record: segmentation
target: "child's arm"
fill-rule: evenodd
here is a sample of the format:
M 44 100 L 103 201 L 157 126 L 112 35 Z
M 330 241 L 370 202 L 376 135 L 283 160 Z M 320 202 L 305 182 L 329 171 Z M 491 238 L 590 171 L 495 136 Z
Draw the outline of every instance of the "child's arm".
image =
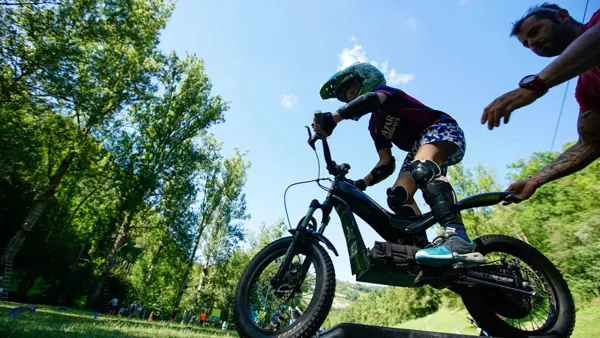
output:
M 373 170 L 362 179 L 356 180 L 351 182 L 358 188 L 364 191 L 368 187 L 379 183 L 391 175 L 395 170 L 395 159 L 392 154 L 391 150 L 391 146 L 389 146 L 378 150 L 379 157 L 380 159 Z
M 360 96 L 343 106 L 333 113 L 323 113 L 323 126 L 319 126 L 314 119 L 313 126 L 315 132 L 329 136 L 335 128 L 339 122 L 345 119 L 352 119 L 357 120 L 364 115 L 370 112 L 376 111 L 385 101 L 388 98 L 386 94 L 379 92 L 375 93 L 371 92 Z
M 375 93 L 371 92 L 362 95 L 341 107 L 337 111 L 332 114 L 333 118 L 336 123 L 344 119 L 352 119 L 357 120 L 364 115 L 370 112 L 377 110 L 387 99 L 387 95 L 380 92 Z

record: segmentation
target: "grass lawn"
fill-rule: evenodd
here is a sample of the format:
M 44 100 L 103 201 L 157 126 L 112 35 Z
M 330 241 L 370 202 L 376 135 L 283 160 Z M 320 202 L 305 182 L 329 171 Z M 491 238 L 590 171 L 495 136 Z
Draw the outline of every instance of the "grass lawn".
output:
M 56 307 L 38 306 L 36 313 L 24 312 L 19 312 L 16 318 L 9 317 L 10 310 L 23 304 L 0 302 L 0 337 L 40 337 L 44 338 L 55 337 L 145 337 L 200 337 L 204 338 L 229 337 L 238 337 L 237 333 L 233 331 L 226 331 L 173 324 L 166 328 L 166 322 L 155 321 L 151 322 L 139 320 L 117 319 L 116 316 L 99 315 L 97 319 L 93 319 L 91 312 L 69 309 L 65 312 L 56 312 Z
M 396 327 L 419 330 L 427 330 L 437 332 L 455 333 L 457 328 L 461 334 L 470 334 L 475 335 L 477 330 L 473 327 L 466 318 L 470 316 L 466 310 L 456 310 L 442 309 L 439 311 L 426 317 L 413 320 L 401 324 Z M 597 332 L 600 327 L 600 299 L 580 309 L 576 314 L 576 325 L 573 333 L 572 338 L 587 338 L 596 336 Z

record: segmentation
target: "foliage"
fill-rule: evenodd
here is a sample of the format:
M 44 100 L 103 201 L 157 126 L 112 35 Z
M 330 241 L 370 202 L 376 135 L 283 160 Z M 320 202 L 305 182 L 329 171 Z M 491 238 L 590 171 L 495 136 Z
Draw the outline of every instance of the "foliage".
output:
M 243 226 L 250 216 L 244 191 L 250 164 L 246 159 L 248 153 L 237 148 L 225 157 L 221 142 L 210 133 L 211 127 L 224 122 L 229 102 L 214 93 L 202 59 L 195 55 L 166 54 L 158 49 L 160 33 L 172 13 L 173 4 L 163 0 L 74 0 L 29 2 L 17 0 L 0 8 L 0 211 L 2 260 L 14 259 L 14 270 L 9 288 L 11 300 L 94 308 L 105 312 L 108 299 L 117 296 L 123 305 L 137 300 L 156 314 L 168 315 L 174 307 L 196 311 L 220 311 L 222 319 L 230 319 L 236 281 L 255 254 L 274 240 L 289 235 L 282 218 L 270 224 L 264 222 L 252 233 Z M 580 308 L 600 294 L 600 224 L 600 163 L 596 161 L 581 171 L 541 187 L 530 200 L 516 205 L 481 208 L 462 212 L 468 233 L 472 238 L 491 233 L 507 234 L 532 244 L 555 263 L 571 287 Z M 394 325 L 431 314 L 441 307 L 461 309 L 460 299 L 450 291 L 436 291 L 430 288 L 405 289 L 338 282 L 335 305 L 326 325 L 347 321 L 384 325 Z M 480 165 L 468 169 L 461 164 L 450 167 L 448 176 L 459 198 L 483 192 L 502 190 L 492 170 Z M 537 152 L 512 164 L 511 180 L 532 175 L 558 156 L 558 152 Z

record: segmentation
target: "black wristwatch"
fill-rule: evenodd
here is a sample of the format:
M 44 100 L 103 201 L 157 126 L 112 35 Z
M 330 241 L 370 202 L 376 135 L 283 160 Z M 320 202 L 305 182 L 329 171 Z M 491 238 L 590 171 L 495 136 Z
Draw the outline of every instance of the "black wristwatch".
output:
M 541 78 L 537 75 L 528 75 L 521 79 L 519 83 L 519 87 L 533 90 L 539 98 L 548 92 L 548 87 Z

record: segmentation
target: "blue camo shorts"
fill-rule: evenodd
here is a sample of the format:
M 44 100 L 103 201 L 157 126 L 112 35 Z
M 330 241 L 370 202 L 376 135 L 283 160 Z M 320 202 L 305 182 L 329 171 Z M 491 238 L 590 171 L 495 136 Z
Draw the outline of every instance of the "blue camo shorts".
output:
M 441 166 L 442 175 L 447 175 L 447 167 L 461 162 L 466 151 L 466 140 L 463 131 L 458 125 L 450 123 L 438 123 L 427 127 L 421 134 L 419 139 L 413 146 L 403 162 L 400 172 L 409 171 L 409 166 L 420 147 L 425 144 L 437 142 L 446 141 L 453 143 L 458 147 L 455 153 L 450 156 L 446 163 Z

